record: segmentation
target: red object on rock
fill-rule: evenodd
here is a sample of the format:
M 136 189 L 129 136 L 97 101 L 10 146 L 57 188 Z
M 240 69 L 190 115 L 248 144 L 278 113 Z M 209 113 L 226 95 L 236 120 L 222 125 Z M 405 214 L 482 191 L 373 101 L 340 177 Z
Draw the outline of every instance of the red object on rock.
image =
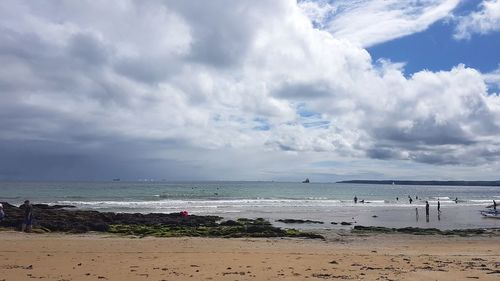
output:
M 188 212 L 186 211 L 181 211 L 180 214 L 182 217 L 187 217 L 188 216 Z

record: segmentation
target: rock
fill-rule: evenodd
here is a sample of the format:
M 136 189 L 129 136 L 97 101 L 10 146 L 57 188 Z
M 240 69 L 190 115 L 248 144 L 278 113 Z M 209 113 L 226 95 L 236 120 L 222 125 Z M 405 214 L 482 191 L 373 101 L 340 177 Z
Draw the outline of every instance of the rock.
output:
M 319 221 L 310 220 L 294 219 L 278 219 L 277 222 L 280 222 L 290 224 L 308 223 L 318 224 L 322 224 L 325 222 Z
M 218 223 L 222 218 L 217 216 L 201 216 L 191 215 L 184 217 L 178 213 L 166 214 L 155 213 L 145 214 L 137 213 L 133 214 L 127 213 L 98 212 L 98 211 L 70 209 L 63 205 L 56 207 L 43 204 L 33 204 L 34 224 L 33 231 L 38 233 L 53 232 L 84 233 L 90 231 L 107 232 L 142 236 L 151 235 L 161 237 L 197 236 L 210 237 L 282 237 L 323 238 L 322 235 L 294 230 L 286 230 L 272 226 L 270 222 L 262 218 L 252 219 L 241 218 L 235 221 L 230 220 Z M 0 223 L 1 227 L 19 228 L 23 220 L 24 210 L 2 201 L 6 215 L 5 219 Z
M 110 224 L 154 225 L 189 226 L 215 226 L 217 221 L 223 218 L 216 216 L 199 216 L 191 215 L 188 217 L 183 217 L 179 214 L 161 214 L 157 213 L 145 214 L 114 213 L 108 212 L 103 213 L 89 210 L 69 210 L 69 205 L 52 206 L 44 204 L 33 204 L 34 224 L 34 228 L 43 228 L 49 231 L 69 232 L 80 233 L 88 231 L 95 231 L 104 232 L 109 231 Z M 2 202 L 6 216 L 4 221 L 0 222 L 0 226 L 18 228 L 22 223 L 24 215 L 24 208 L 17 207 L 6 202 Z
M 219 224 L 222 226 L 238 226 L 242 225 L 242 224 L 236 221 L 232 220 L 226 220 L 228 221 L 224 221 Z
M 350 222 L 346 222 L 344 221 L 339 224 L 344 225 L 352 225 L 352 223 Z
M 356 225 L 358 226 L 354 226 L 353 232 L 360 232 L 367 233 L 365 232 L 380 233 L 403 233 L 417 235 L 436 235 L 434 234 L 443 235 L 454 235 L 465 236 L 483 234 L 487 233 L 491 234 L 495 234 L 499 229 L 490 229 L 489 231 L 485 229 L 465 229 L 445 230 L 441 230 L 434 228 L 419 228 L 415 227 L 393 228 L 382 227 L 370 226 L 360 226 Z

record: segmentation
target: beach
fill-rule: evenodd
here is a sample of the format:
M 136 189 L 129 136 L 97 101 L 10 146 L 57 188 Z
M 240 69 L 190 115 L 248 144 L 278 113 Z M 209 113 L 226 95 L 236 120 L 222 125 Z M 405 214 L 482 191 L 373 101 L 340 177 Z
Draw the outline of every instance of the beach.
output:
M 500 237 L 483 235 L 468 237 L 434 235 L 376 234 L 363 235 L 335 232 L 326 239 L 254 238 L 225 239 L 221 238 L 138 238 L 96 233 L 78 234 L 29 234 L 4 230 L 0 234 L 0 280 L 8 281 L 19 280 L 164 280 L 364 280 L 500 280 Z

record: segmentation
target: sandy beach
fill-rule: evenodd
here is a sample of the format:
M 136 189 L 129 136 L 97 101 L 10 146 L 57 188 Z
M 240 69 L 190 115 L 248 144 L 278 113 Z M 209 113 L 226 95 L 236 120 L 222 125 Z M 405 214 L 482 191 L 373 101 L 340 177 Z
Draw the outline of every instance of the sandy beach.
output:
M 0 280 L 5 281 L 41 279 L 46 280 L 243 280 L 432 280 L 500 280 L 500 237 L 475 236 L 477 237 L 421 236 L 396 234 L 362 235 L 335 235 L 327 240 L 289 239 L 150 238 L 136 238 L 97 234 L 72 235 L 64 234 L 26 234 L 9 231 L 0 232 Z

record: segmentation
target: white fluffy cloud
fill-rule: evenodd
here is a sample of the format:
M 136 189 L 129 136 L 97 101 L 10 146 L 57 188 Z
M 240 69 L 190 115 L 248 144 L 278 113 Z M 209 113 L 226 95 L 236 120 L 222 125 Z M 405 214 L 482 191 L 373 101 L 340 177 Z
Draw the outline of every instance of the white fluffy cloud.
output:
M 494 71 L 487 73 L 483 74 L 484 80 L 485 78 L 486 83 L 495 87 L 496 87 L 497 93 L 497 95 L 500 94 L 500 67 Z
M 500 30 L 500 0 L 483 0 L 479 6 L 479 10 L 462 17 L 459 17 L 454 36 L 457 39 L 469 39 L 474 33 L 481 34 L 486 34 Z
M 333 34 L 337 38 L 343 38 L 364 47 L 368 47 L 380 43 L 408 35 L 425 30 L 432 24 L 449 16 L 451 11 L 456 8 L 461 0 L 440 0 L 408 1 L 388 0 L 384 1 L 370 0 L 353 1 L 345 0 L 335 1 L 331 3 L 328 1 L 311 1 L 307 0 L 299 3 L 301 7 L 314 23 Z
M 449 71 L 436 72 L 424 71 L 405 77 L 399 65 L 388 62 L 373 63 L 369 53 L 358 44 L 368 45 L 420 30 L 442 17 L 456 5 L 456 1 L 420 1 L 404 7 L 392 1 L 370 2 L 363 10 L 359 4 L 343 12 L 355 19 L 360 18 L 357 35 L 343 36 L 350 29 L 340 29 L 332 34 L 314 27 L 309 17 L 324 20 L 332 6 L 321 12 L 309 3 L 282 0 L 269 2 L 249 1 L 115 1 L 97 2 L 3 1 L 0 5 L 0 138 L 7 156 L 0 163 L 0 177 L 9 178 L 38 170 L 45 171 L 51 162 L 54 170 L 76 168 L 67 173 L 69 177 L 88 168 L 95 177 L 111 177 L 118 172 L 112 158 L 121 163 L 118 167 L 135 177 L 143 175 L 160 178 L 262 179 L 293 178 L 298 170 L 317 171 L 314 163 L 345 159 L 378 159 L 437 164 L 496 165 L 500 155 L 500 145 L 497 141 L 500 129 L 500 98 L 487 92 L 484 75 L 475 70 L 460 65 Z M 32 169 L 17 171 L 8 161 L 21 158 L 31 162 Z M 389 19 L 376 29 L 377 18 L 362 19 L 370 11 L 379 16 L 387 15 Z M 386 30 L 383 36 L 374 31 L 393 24 L 404 28 Z M 345 19 L 330 22 L 329 28 L 338 28 Z

